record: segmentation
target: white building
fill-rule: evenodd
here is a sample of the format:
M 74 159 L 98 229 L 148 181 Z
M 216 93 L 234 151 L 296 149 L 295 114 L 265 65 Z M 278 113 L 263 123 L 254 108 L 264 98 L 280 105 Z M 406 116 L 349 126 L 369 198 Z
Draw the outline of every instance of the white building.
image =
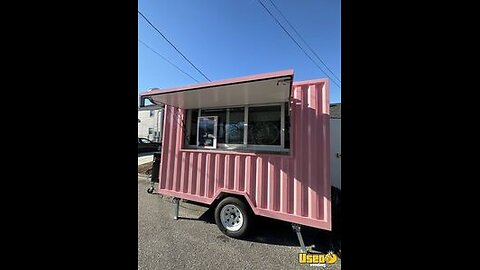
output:
M 330 104 L 330 135 L 331 169 L 331 185 L 341 190 L 341 103 Z
M 162 137 L 163 123 L 163 106 L 151 106 L 147 107 L 142 107 L 138 108 L 138 138 L 146 138 L 155 142 L 161 142 Z

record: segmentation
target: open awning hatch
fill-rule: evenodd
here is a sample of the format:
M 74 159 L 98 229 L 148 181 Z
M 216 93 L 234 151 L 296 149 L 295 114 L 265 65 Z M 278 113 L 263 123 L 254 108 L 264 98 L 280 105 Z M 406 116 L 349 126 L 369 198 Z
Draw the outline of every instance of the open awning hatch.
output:
M 166 89 L 153 89 L 141 94 L 141 107 L 145 106 L 145 100 L 149 100 L 153 105 L 162 104 L 169 105 L 184 109 L 237 106 L 257 104 L 274 103 L 286 102 L 289 101 L 293 78 L 293 70 L 287 70 L 285 71 L 275 72 L 237 78 L 213 82 L 202 83 L 181 87 Z

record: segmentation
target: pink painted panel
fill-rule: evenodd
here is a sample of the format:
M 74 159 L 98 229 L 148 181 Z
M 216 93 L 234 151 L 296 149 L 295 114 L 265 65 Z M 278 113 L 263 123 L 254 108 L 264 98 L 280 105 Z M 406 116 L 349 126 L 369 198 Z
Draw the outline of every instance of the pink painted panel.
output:
M 291 100 L 291 115 L 290 154 L 273 154 L 230 152 L 218 150 L 192 150 L 182 149 L 183 133 L 181 123 L 185 116 L 183 110 L 169 106 L 165 107 L 162 151 L 158 190 L 159 193 L 204 203 L 211 204 L 220 193 L 231 193 L 245 196 L 255 214 L 323 229 L 331 230 L 329 151 L 329 86 L 327 80 L 314 80 L 302 82 L 295 82 L 292 87 Z

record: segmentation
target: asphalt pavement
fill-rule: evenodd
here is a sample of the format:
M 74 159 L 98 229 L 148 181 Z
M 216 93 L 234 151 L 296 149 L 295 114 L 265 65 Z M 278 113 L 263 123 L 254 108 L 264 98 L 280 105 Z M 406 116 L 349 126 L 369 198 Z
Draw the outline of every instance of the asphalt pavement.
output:
M 221 233 L 214 222 L 213 209 L 197 204 L 181 202 L 180 207 L 179 220 L 173 220 L 173 205 L 170 198 L 156 194 L 147 194 L 146 189 L 151 185 L 147 178 L 139 176 L 138 181 L 138 269 L 305 269 L 313 269 L 308 265 L 299 265 L 298 260 L 298 254 L 300 250 L 297 238 L 289 223 L 266 218 L 258 218 L 253 232 L 245 241 L 228 237 Z M 302 228 L 306 246 L 314 244 L 315 250 L 326 253 L 333 248 L 327 232 L 307 227 Z M 336 263 L 325 267 L 313 267 L 319 269 L 341 269 L 341 258 Z

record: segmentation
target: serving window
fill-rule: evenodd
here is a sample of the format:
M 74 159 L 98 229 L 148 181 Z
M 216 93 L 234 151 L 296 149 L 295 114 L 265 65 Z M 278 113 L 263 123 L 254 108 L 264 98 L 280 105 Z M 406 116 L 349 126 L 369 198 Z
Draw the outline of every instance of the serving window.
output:
M 238 107 L 220 108 L 190 109 L 186 110 L 187 117 L 186 122 L 185 148 L 216 149 L 242 151 L 261 151 L 288 152 L 289 148 L 289 133 L 290 121 L 288 103 L 281 103 L 279 104 L 251 105 Z

